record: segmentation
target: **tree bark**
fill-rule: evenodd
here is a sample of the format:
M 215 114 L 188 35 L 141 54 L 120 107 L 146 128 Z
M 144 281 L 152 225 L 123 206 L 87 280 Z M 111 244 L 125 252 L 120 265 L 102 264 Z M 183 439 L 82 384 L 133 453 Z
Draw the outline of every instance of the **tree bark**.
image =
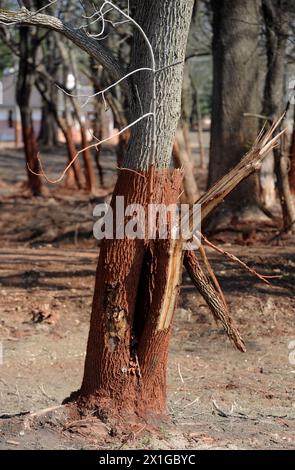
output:
M 39 145 L 48 149 L 52 149 L 58 146 L 58 132 L 57 134 L 58 129 L 54 117 L 50 111 L 47 104 L 44 100 L 42 107 L 42 113 L 40 131 L 39 130 L 38 141 Z
M 203 136 L 203 125 L 201 109 L 200 104 L 200 100 L 199 93 L 197 89 L 195 89 L 195 93 L 196 103 L 195 102 L 196 108 L 197 117 L 198 135 L 199 150 L 200 158 L 200 165 L 201 169 L 205 169 L 206 165 L 205 164 L 205 152 Z
M 33 82 L 33 71 L 29 62 L 29 58 L 33 60 L 32 54 L 33 56 L 36 52 L 36 47 L 32 42 L 33 40 L 28 27 L 21 27 L 19 32 L 20 36 L 20 54 L 19 65 L 16 89 L 16 100 L 20 110 L 23 142 L 26 161 L 26 165 L 28 180 L 28 186 L 33 196 L 39 196 L 42 192 L 42 184 L 40 176 L 36 175 L 39 170 L 39 166 L 37 158 L 39 152 L 33 125 L 32 112 L 30 104 L 30 99 Z
M 89 148 L 89 144 L 87 140 L 87 129 L 82 115 L 80 115 L 80 110 L 74 98 L 71 99 L 73 105 L 74 113 L 79 124 L 81 136 L 81 141 L 82 149 L 84 149 L 82 153 L 84 163 L 85 171 L 86 188 L 90 193 L 94 192 L 97 186 L 97 182 L 96 177 L 94 170 L 91 151 Z
M 80 405 L 97 408 L 101 416 L 132 414 L 136 413 L 144 417 L 150 413 L 160 414 L 165 411 L 167 358 L 172 318 L 179 288 L 182 260 L 181 246 L 169 240 L 125 240 L 103 241 L 97 269 L 96 282 L 83 382 L 78 394 Z M 130 142 L 114 194 L 113 205 L 117 195 L 124 195 L 125 204 L 136 203 L 146 206 L 151 202 L 169 204 L 178 200 L 182 178 L 180 170 L 169 171 L 175 132 L 179 118 L 183 65 L 163 69 L 156 76 L 157 101 L 156 106 L 156 121 L 157 142 L 152 156 L 153 127 L 151 118 L 139 123 L 132 129 Z M 186 43 L 192 9 L 193 1 L 176 0 L 172 2 L 143 0 L 137 10 L 137 20 L 150 39 L 155 53 L 157 68 L 161 68 L 184 59 Z M 147 112 L 153 99 L 153 81 L 151 72 L 142 72 L 134 78 L 133 85 L 137 87 L 142 103 L 136 102 L 132 110 L 132 118 L 136 120 L 141 114 L 141 107 Z M 150 56 L 142 37 L 135 33 L 131 67 L 150 66 Z
M 255 0 L 247 2 L 243 0 L 212 0 L 213 16 L 213 100 L 209 171 L 208 188 L 239 161 L 241 155 L 247 152 L 255 140 L 257 133 L 257 123 L 255 119 L 243 117 L 244 112 L 258 114 L 258 66 L 257 53 L 259 29 L 258 20 L 259 1 Z M 240 216 L 245 209 L 251 213 L 258 205 L 258 192 L 257 175 L 250 177 L 238 187 L 238 194 L 235 190 L 222 207 L 222 213 Z
M 293 195 L 295 194 L 295 110 L 294 108 L 293 128 L 291 140 L 289 155 L 290 163 L 289 179 L 290 189 Z

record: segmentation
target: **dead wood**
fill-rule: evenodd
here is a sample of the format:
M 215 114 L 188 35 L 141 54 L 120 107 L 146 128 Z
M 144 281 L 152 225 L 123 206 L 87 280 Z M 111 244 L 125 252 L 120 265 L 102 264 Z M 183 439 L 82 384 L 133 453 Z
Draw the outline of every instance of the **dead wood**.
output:
M 259 169 L 263 159 L 277 144 L 281 136 L 285 131 L 284 129 L 272 138 L 274 132 L 279 126 L 284 118 L 283 114 L 280 119 L 273 124 L 268 131 L 264 133 L 264 127 L 255 142 L 253 147 L 245 156 L 238 165 L 218 181 L 200 198 L 192 209 L 190 217 L 190 228 L 193 229 L 192 224 L 194 212 L 199 210 L 201 204 L 201 219 L 204 220 L 223 200 L 230 193 L 246 178 L 251 174 Z M 194 284 L 208 305 L 215 319 L 220 320 L 230 339 L 240 351 L 246 351 L 244 342 L 229 313 L 225 299 L 215 275 L 205 256 L 205 263 L 215 286 L 215 288 L 203 271 L 200 265 L 196 254 L 192 251 L 186 251 L 184 257 L 184 265 Z M 264 282 L 269 283 L 266 276 L 261 275 L 233 255 L 217 247 L 211 243 L 202 234 L 202 237 L 206 244 L 210 246 L 222 254 L 241 265 Z M 205 252 L 201 249 L 201 254 L 204 258 Z

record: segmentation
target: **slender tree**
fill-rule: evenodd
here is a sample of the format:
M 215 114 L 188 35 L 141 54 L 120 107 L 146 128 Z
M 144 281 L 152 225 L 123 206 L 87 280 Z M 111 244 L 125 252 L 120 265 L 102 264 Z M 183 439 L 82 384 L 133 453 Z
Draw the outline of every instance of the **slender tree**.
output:
M 19 43 L 19 60 L 17 81 L 16 90 L 16 99 L 20 112 L 23 142 L 25 155 L 29 189 L 34 196 L 40 195 L 42 191 L 42 185 L 41 178 L 37 175 L 39 168 L 37 157 L 39 151 L 35 132 L 33 124 L 32 108 L 30 103 L 32 90 L 34 79 L 34 64 L 31 63 L 36 57 L 38 46 L 37 32 L 33 32 L 27 27 L 20 27 L 19 34 L 20 38 Z
M 266 30 L 267 70 L 264 94 L 264 113 L 268 118 L 272 122 L 280 116 L 285 110 L 286 106 L 285 102 L 284 89 L 286 65 L 287 43 L 291 23 L 295 16 L 295 8 L 294 3 L 289 0 L 262 0 L 262 7 Z M 275 171 L 277 179 L 277 186 L 281 204 L 283 216 L 284 230 L 295 232 L 295 207 L 290 189 L 288 171 L 288 157 L 283 146 L 274 149 L 275 165 Z

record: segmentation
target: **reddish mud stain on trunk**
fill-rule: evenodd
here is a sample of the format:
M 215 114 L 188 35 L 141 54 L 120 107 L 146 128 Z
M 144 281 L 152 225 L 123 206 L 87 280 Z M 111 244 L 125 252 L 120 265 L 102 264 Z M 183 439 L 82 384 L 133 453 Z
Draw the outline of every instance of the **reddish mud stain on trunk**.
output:
M 80 405 L 97 409 L 103 417 L 134 415 L 145 416 L 150 413 L 160 414 L 165 412 L 166 396 L 166 368 L 172 318 L 177 299 L 182 261 L 181 249 L 175 249 L 175 243 L 170 240 L 131 240 L 125 238 L 121 240 L 103 240 L 96 275 L 96 283 L 82 387 L 78 393 Z M 126 205 L 133 203 L 141 204 L 147 209 L 148 202 L 168 205 L 178 202 L 182 181 L 182 173 L 178 170 L 156 170 L 152 167 L 149 172 L 144 173 L 122 170 L 113 196 L 124 196 Z M 177 266 L 176 273 L 173 267 Z

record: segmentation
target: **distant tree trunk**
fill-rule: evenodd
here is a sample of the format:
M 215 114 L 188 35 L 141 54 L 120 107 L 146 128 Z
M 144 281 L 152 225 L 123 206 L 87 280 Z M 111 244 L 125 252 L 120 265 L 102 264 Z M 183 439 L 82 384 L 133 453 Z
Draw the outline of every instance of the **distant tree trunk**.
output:
M 189 154 L 188 155 L 187 150 L 184 139 L 183 131 L 180 126 L 176 134 L 176 139 L 173 148 L 173 156 L 176 168 L 182 168 L 184 173 L 183 183 L 185 196 L 186 201 L 191 204 L 195 203 L 200 195 L 198 189 L 197 183 L 194 174 L 194 167 L 192 161 Z
M 74 111 L 75 116 L 79 124 L 81 135 L 81 143 L 83 151 L 82 154 L 84 162 L 85 171 L 86 189 L 90 192 L 94 192 L 96 188 L 97 184 L 96 177 L 93 164 L 91 150 L 88 148 L 89 144 L 87 138 L 87 128 L 85 122 L 85 117 L 80 114 L 80 110 L 74 98 L 71 99 Z
M 83 189 L 85 186 L 85 182 L 82 171 L 81 165 L 79 160 L 75 158 L 78 151 L 75 144 L 72 133 L 72 127 L 63 119 L 59 118 L 58 120 L 59 126 L 63 133 L 66 143 L 69 162 L 73 162 L 72 167 L 78 189 Z
M 98 264 L 95 291 L 82 387 L 78 393 L 80 406 L 96 408 L 101 417 L 117 416 L 160 414 L 165 411 L 166 399 L 166 369 L 172 318 L 177 298 L 181 273 L 182 259 L 181 246 L 171 240 L 117 240 L 103 241 Z M 180 193 L 181 175 L 177 169 L 173 172 L 169 169 L 174 138 L 180 111 L 182 65 L 164 69 L 156 74 L 157 90 L 157 143 L 154 155 L 151 150 L 152 142 L 152 119 L 141 121 L 132 131 L 126 157 L 119 175 L 113 198 L 113 206 L 117 195 L 125 196 L 125 204 L 136 203 L 146 206 L 150 202 L 168 204 L 177 202 Z M 150 39 L 155 52 L 157 69 L 184 59 L 188 30 L 194 0 L 157 0 L 151 5 L 150 0 L 142 0 L 137 11 L 137 20 Z M 133 78 L 141 99 L 141 103 L 134 97 L 132 120 L 142 115 L 141 108 L 149 111 L 153 98 L 152 73 L 142 72 Z M 150 66 L 151 62 L 149 52 L 141 36 L 135 32 L 131 67 Z
M 202 115 L 201 110 L 199 93 L 197 89 L 195 91 L 196 104 L 195 102 L 197 115 L 198 136 L 199 149 L 200 159 L 200 167 L 205 170 L 205 152 L 203 138 L 203 128 Z
M 32 171 L 38 174 L 39 168 L 37 157 L 39 152 L 33 125 L 32 112 L 30 104 L 30 100 L 33 82 L 33 71 L 29 62 L 29 57 L 32 61 L 32 55 L 35 54 L 35 45 L 32 45 L 32 39 L 29 27 L 20 27 L 19 33 L 20 37 L 20 52 L 19 65 L 16 89 L 16 100 L 19 107 L 21 119 L 23 140 L 28 180 L 28 186 L 33 196 L 39 196 L 42 192 L 42 184 L 40 176 L 35 175 Z
M 104 188 L 104 173 L 103 168 L 101 164 L 100 158 L 102 149 L 101 145 L 95 149 L 94 157 L 98 174 L 100 186 Z M 97 139 L 102 140 L 102 129 L 100 121 L 100 111 L 97 107 L 98 112 L 96 118 L 94 134 Z
M 184 69 L 184 74 L 182 88 L 181 113 L 181 117 L 176 136 L 175 142 L 173 148 L 173 156 L 176 168 L 182 168 L 184 173 L 184 199 L 191 204 L 195 202 L 199 198 L 199 193 L 196 180 L 194 174 L 194 165 L 191 146 L 190 131 L 190 120 L 192 112 L 192 84 L 189 72 L 189 68 L 185 64 Z
M 186 151 L 190 158 L 192 157 L 191 145 L 190 136 L 190 122 L 192 111 L 192 85 L 188 66 L 185 63 L 184 70 L 184 74 L 182 92 L 182 108 L 181 125 L 183 133 L 183 137 L 186 148 Z
M 259 113 L 258 88 L 258 44 L 259 26 L 258 22 L 259 0 L 248 1 L 242 0 L 211 0 L 213 11 L 213 66 L 214 66 L 212 123 L 211 130 L 210 157 L 208 186 L 210 186 L 223 175 L 240 160 L 241 156 L 247 152 L 255 140 L 257 133 L 257 119 L 243 117 L 244 113 Z M 257 212 L 258 196 L 258 183 L 257 176 L 250 176 L 226 201 L 218 213 L 241 217 L 245 210 L 250 215 Z
M 58 146 L 58 129 L 54 117 L 50 111 L 46 102 L 43 102 L 42 109 L 41 122 L 40 129 L 38 137 L 38 143 L 43 147 L 48 149 L 52 149 Z
M 86 185 L 87 189 L 90 193 L 94 192 L 97 186 L 97 182 L 93 164 L 92 155 L 91 150 L 88 148 L 89 144 L 87 137 L 86 128 L 83 122 L 80 124 L 81 134 L 81 140 L 82 148 L 84 149 L 83 154 L 83 155 L 85 170 Z
M 70 181 L 72 185 L 73 174 L 78 188 L 78 189 L 82 189 L 85 187 L 83 175 L 79 159 L 75 159 L 77 151 L 72 134 L 72 129 L 67 120 L 59 115 L 56 102 L 51 100 L 48 94 L 48 88 L 50 88 L 50 84 L 47 83 L 45 78 L 41 73 L 41 77 L 37 78 L 35 82 L 37 88 L 44 101 L 46 101 L 49 109 L 54 118 L 59 129 L 62 131 L 66 144 L 69 162 L 74 161 L 71 168 Z
M 289 1 L 275 0 L 262 0 L 263 11 L 266 27 L 267 70 L 264 94 L 264 109 L 263 113 L 268 116 L 271 121 L 277 119 L 283 112 L 285 108 L 284 90 L 284 86 L 286 63 L 286 49 L 291 17 L 288 7 L 291 5 Z M 275 172 L 277 179 L 277 187 L 282 208 L 284 228 L 287 231 L 291 231 L 295 232 L 295 208 L 290 189 L 288 171 L 288 158 L 282 143 L 281 146 L 274 148 L 275 168 Z
M 294 108 L 293 128 L 291 140 L 289 155 L 290 163 L 290 167 L 289 178 L 290 188 L 293 195 L 295 194 L 295 110 Z

